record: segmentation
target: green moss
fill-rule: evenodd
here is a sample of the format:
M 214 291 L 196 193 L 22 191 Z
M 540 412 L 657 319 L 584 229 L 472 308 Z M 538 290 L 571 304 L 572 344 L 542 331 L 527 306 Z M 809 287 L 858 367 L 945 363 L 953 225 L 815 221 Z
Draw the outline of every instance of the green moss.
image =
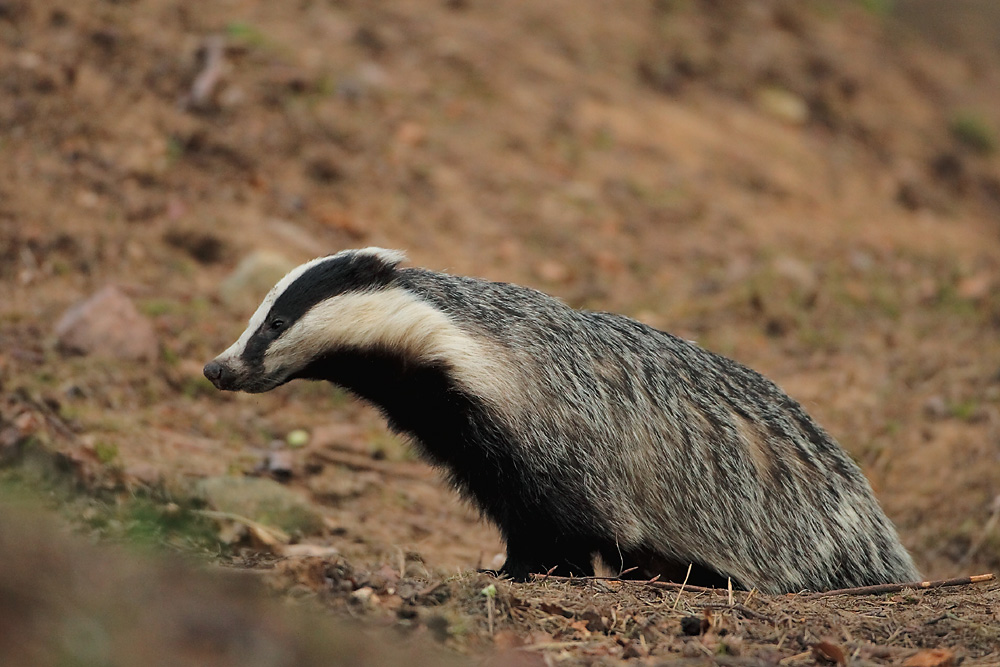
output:
M 239 21 L 234 21 L 227 24 L 225 28 L 226 36 L 235 41 L 240 42 L 247 45 L 259 47 L 264 46 L 267 41 L 263 32 L 258 28 L 250 23 Z
M 94 446 L 94 452 L 98 459 L 102 464 L 109 465 L 119 458 L 119 450 L 116 444 L 101 441 L 97 441 Z
M 139 310 L 146 315 L 150 317 L 156 317 L 176 312 L 178 304 L 174 301 L 166 299 L 147 299 L 139 303 Z
M 164 547 L 202 556 L 217 556 L 221 548 L 214 522 L 194 512 L 199 501 L 193 499 L 171 499 L 158 489 L 140 489 L 127 496 L 104 488 L 91 494 L 81 493 L 76 478 L 57 463 L 56 459 L 44 447 L 33 447 L 14 465 L 0 469 L 0 501 L 32 507 L 47 507 L 56 512 L 69 523 L 92 534 L 97 538 L 145 547 Z M 99 444 L 97 448 L 99 458 L 103 449 L 106 456 L 117 455 L 117 447 L 111 446 L 105 449 Z
M 881 17 L 886 17 L 891 14 L 895 4 L 894 0 L 855 0 L 856 3 L 868 12 Z
M 986 119 L 978 114 L 966 111 L 957 114 L 949 121 L 949 130 L 955 140 L 977 153 L 983 155 L 991 155 L 996 152 L 998 141 L 996 131 Z
M 950 405 L 949 410 L 953 417 L 965 421 L 969 421 L 975 418 L 978 413 L 978 403 L 973 400 L 964 400 Z

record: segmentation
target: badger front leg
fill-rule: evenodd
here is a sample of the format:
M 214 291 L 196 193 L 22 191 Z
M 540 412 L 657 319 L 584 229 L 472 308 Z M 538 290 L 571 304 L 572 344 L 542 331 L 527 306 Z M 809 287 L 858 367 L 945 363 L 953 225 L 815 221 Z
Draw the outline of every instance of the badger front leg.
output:
M 585 540 L 563 537 L 544 541 L 518 536 L 510 536 L 507 541 L 507 559 L 500 571 L 501 575 L 509 577 L 515 581 L 522 582 L 529 580 L 532 573 L 543 574 L 550 573 L 559 576 L 590 576 L 594 574 L 593 559 L 594 551 Z

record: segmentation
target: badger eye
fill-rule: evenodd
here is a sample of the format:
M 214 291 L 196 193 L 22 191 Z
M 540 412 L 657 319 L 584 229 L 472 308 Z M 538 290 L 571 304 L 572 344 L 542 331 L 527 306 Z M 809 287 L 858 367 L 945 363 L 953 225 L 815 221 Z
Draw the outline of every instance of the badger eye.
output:
M 285 322 L 280 319 L 275 319 L 270 322 L 270 327 L 272 331 L 276 331 L 280 330 L 285 326 Z

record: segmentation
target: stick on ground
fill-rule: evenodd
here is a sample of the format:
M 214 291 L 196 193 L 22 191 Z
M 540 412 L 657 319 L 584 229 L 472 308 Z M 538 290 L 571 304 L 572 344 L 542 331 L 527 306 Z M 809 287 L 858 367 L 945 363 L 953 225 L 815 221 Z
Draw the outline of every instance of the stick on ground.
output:
M 908 588 L 917 589 L 927 589 L 966 585 L 991 581 L 995 579 L 995 574 L 986 574 L 940 580 L 923 581 L 895 584 L 888 584 L 832 590 L 809 595 L 810 599 L 838 595 L 873 595 L 898 592 Z

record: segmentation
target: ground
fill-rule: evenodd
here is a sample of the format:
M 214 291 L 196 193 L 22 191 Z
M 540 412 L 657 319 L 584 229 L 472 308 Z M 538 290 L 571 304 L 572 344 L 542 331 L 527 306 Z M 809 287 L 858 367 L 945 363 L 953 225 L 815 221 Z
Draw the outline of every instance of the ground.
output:
M 374 245 L 405 249 L 414 265 L 531 285 L 581 307 L 620 311 L 736 359 L 772 377 L 838 439 L 860 464 L 926 578 L 945 578 L 1000 570 L 1000 115 L 1000 73 L 993 3 L 968 0 L 944 17 L 929 2 L 555 0 L 537 4 L 438 0 L 183 3 L 176 0 L 8 0 L 0 3 L 0 448 L 4 489 L 50 508 L 65 526 L 100 543 L 145 541 L 219 567 L 260 572 L 274 595 L 340 621 L 347 615 L 481 659 L 564 664 L 715 660 L 723 664 L 810 664 L 825 640 L 854 664 L 903 664 L 920 648 L 941 648 L 970 666 L 1000 663 L 996 583 L 864 597 L 783 596 L 694 592 L 610 581 L 509 583 L 474 572 L 503 560 L 499 536 L 385 428 L 376 412 L 328 386 L 298 383 L 258 396 L 221 394 L 199 375 L 202 364 L 232 343 L 266 286 L 229 294 L 223 287 L 241 261 L 262 250 L 294 263 L 341 248 Z M 111 283 L 128 296 L 152 328 L 153 358 L 74 353 L 57 343 L 57 323 L 67 309 Z M 264 480 L 303 499 L 303 520 L 286 525 L 227 507 L 217 489 L 244 479 Z M 691 638 L 681 632 L 682 617 L 707 618 Z M 54 536 L 54 550 L 77 548 Z

